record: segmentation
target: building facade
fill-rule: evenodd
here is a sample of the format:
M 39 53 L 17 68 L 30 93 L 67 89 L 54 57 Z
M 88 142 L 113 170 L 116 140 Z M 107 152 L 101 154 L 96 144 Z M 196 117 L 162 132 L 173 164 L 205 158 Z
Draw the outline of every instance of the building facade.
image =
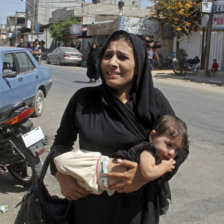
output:
M 6 25 L 2 25 L 3 28 L 4 26 L 4 35 L 2 31 L 2 37 L 4 36 L 6 40 L 4 41 L 7 43 L 9 42 L 10 45 L 16 45 L 18 41 L 18 40 L 22 35 L 20 30 L 25 24 L 25 13 L 23 12 L 16 12 L 16 14 L 12 16 L 7 16 L 7 21 Z

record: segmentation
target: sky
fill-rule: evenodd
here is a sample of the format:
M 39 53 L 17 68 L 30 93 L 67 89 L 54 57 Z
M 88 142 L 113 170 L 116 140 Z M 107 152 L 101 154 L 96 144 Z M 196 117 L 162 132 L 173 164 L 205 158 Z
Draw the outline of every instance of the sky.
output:
M 6 24 L 6 17 L 8 16 L 15 15 L 16 11 L 19 12 L 24 12 L 25 10 L 25 2 L 23 2 L 20 0 L 0 0 L 0 24 Z M 142 0 L 142 7 L 144 8 L 149 5 L 149 4 L 148 0 Z M 87 2 L 90 2 L 92 0 L 87 0 Z

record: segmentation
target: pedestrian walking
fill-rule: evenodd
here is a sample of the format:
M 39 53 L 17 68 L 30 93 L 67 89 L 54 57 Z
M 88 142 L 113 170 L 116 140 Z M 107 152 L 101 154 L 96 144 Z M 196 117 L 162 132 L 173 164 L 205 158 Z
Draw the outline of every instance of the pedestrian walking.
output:
M 97 47 L 96 43 L 93 43 L 90 50 L 87 60 L 87 77 L 91 80 L 88 82 L 92 83 L 95 82 L 99 79 L 99 75 L 98 75 L 96 67 L 96 62 L 97 56 L 99 52 L 99 48 Z

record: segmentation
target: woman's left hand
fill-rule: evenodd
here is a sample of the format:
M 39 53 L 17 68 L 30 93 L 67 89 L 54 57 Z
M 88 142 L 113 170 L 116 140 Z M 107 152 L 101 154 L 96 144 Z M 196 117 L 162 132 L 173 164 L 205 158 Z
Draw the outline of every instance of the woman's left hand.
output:
M 117 191 L 119 193 L 128 193 L 133 192 L 139 190 L 142 186 L 148 182 L 143 176 L 141 172 L 140 167 L 138 163 L 127 160 L 124 160 L 118 159 L 117 162 L 118 163 L 123 167 L 127 168 L 127 171 L 122 173 L 115 172 L 111 172 L 107 174 L 103 175 L 105 176 L 109 177 L 107 178 L 113 177 L 113 179 L 117 178 L 118 182 L 118 184 L 116 184 L 109 186 L 109 189 Z

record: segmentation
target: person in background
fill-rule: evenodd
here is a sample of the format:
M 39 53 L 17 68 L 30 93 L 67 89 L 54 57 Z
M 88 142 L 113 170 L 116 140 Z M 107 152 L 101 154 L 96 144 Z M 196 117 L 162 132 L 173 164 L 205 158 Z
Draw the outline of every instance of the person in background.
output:
M 216 59 L 214 59 L 213 61 L 212 68 L 208 71 L 213 75 L 211 76 L 216 77 L 215 73 L 218 71 L 218 66 L 219 66 Z
M 41 63 L 41 58 L 42 52 L 41 47 L 39 43 L 39 41 L 37 38 L 34 42 L 34 48 L 33 55 L 35 59 L 36 59 L 39 64 Z
M 105 190 L 101 195 L 90 194 L 83 187 L 79 186 L 76 179 L 68 175 L 63 174 L 56 169 L 54 162 L 55 157 L 72 150 L 75 141 L 79 138 L 79 148 L 85 150 L 99 152 L 103 155 L 113 158 L 114 153 L 118 153 L 119 149 L 126 152 L 133 146 L 147 140 L 149 134 L 157 120 L 164 115 L 169 114 L 174 116 L 174 111 L 165 97 L 158 89 L 154 88 L 148 60 L 146 48 L 140 39 L 136 35 L 119 30 L 111 34 L 101 49 L 97 58 L 97 70 L 102 80 L 102 84 L 97 86 L 81 88 L 73 95 L 66 108 L 63 116 L 53 144 L 51 148 L 52 153 L 51 162 L 51 173 L 56 176 L 62 193 L 68 200 L 75 200 L 72 204 L 73 223 L 78 224 L 158 224 L 160 212 L 160 190 L 173 176 L 187 157 L 189 151 L 188 146 L 181 149 L 177 154 L 175 158 L 175 168 L 172 172 L 166 173 L 165 177 L 160 181 L 153 181 L 153 183 L 143 177 L 139 163 L 127 160 L 117 160 L 118 165 L 126 169 L 124 173 L 111 172 L 107 174 L 109 179 L 112 177 L 117 179 L 117 184 L 110 186 L 109 190 L 113 190 L 116 192 L 110 197 Z M 135 161 L 139 159 L 139 155 L 136 155 Z
M 155 43 L 152 39 L 151 41 L 148 41 L 147 43 L 148 59 L 151 67 L 151 71 L 152 69 L 153 71 L 155 64 L 159 64 L 159 57 L 156 46 L 155 47 Z
M 79 37 L 76 41 L 76 48 L 79 50 L 81 50 L 81 41 Z
M 96 62 L 97 56 L 99 52 L 99 48 L 97 47 L 96 43 L 92 43 L 92 45 L 90 51 L 88 55 L 87 62 L 87 77 L 91 80 L 88 82 L 92 83 L 95 82 L 99 79 L 99 75 L 98 75 L 96 67 Z
M 24 48 L 25 48 L 24 39 L 21 37 L 19 40 L 19 45 L 18 43 L 17 47 Z
M 30 52 L 32 55 L 34 51 L 34 47 L 33 42 L 29 42 L 28 44 L 28 48 L 27 48 Z

